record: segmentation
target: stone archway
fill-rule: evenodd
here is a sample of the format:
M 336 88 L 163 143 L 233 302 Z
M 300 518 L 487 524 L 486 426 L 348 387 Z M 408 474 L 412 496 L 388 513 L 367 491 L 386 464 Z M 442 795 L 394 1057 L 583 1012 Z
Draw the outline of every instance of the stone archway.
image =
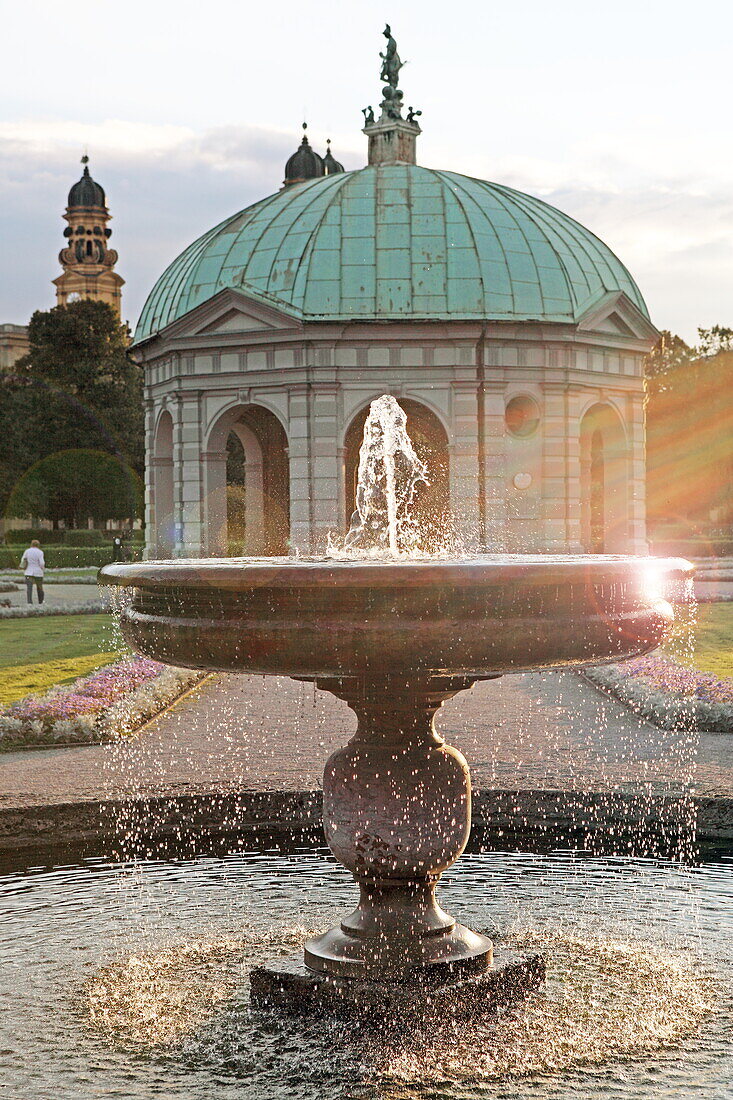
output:
M 204 457 L 206 496 L 206 543 L 210 554 L 264 556 L 285 554 L 289 551 L 290 528 L 290 503 L 288 441 L 284 428 L 272 412 L 260 406 L 236 406 L 223 414 L 212 428 Z
M 591 407 L 582 418 L 580 428 L 581 500 L 581 537 L 584 550 L 590 553 L 620 553 L 628 551 L 628 536 L 629 480 L 627 443 L 623 424 L 618 414 L 612 406 L 600 403 Z
M 407 415 L 407 429 L 418 456 L 427 466 L 430 485 L 419 487 L 415 499 L 413 513 L 422 529 L 428 531 L 434 529 L 439 534 L 445 527 L 445 521 L 450 511 L 450 472 L 448 435 L 438 417 L 428 408 L 415 400 L 399 398 L 399 403 Z M 343 518 L 346 532 L 355 506 L 356 490 L 358 475 L 359 453 L 369 408 L 367 405 L 354 416 L 344 436 L 344 501 Z
M 159 418 L 155 436 L 152 461 L 153 470 L 152 475 L 154 514 L 154 524 L 153 539 L 156 556 L 166 558 L 171 557 L 175 547 L 174 495 L 173 462 L 173 421 L 170 413 L 164 409 Z

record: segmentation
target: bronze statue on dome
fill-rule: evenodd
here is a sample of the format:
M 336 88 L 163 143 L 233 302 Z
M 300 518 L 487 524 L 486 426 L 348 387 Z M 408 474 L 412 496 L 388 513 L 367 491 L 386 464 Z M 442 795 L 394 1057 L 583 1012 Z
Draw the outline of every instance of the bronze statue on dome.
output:
M 397 52 L 396 42 L 391 33 L 391 29 L 389 24 L 387 24 L 383 33 L 387 40 L 387 45 L 386 52 L 379 55 L 383 62 L 380 77 L 382 81 L 388 83 L 393 89 L 397 89 L 399 74 L 403 64 Z

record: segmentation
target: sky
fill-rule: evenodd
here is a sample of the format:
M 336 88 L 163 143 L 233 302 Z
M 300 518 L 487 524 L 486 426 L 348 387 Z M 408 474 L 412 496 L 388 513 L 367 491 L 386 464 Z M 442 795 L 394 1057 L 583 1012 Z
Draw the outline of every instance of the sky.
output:
M 128 0 L 70 7 L 55 0 L 0 0 L 5 46 L 0 75 L 0 322 L 25 323 L 33 310 L 52 307 L 68 189 L 81 173 L 80 156 L 88 150 L 92 175 L 105 187 L 123 287 L 123 315 L 133 326 L 157 277 L 183 248 L 213 224 L 280 188 L 286 159 L 299 143 L 301 122 L 307 119 L 312 145 L 323 154 L 327 137 L 346 169 L 362 167 L 367 157 L 361 109 L 380 100 L 379 61 L 384 23 L 389 21 L 405 66 L 400 77 L 406 104 L 423 110 L 417 162 L 503 183 L 542 197 L 591 229 L 617 253 L 639 283 L 655 323 L 694 342 L 697 326 L 733 325 L 733 144 L 731 137 L 733 6 L 726 0 L 618 0 L 614 3 L 466 0 L 390 0 L 389 5 L 326 0 L 238 0 Z

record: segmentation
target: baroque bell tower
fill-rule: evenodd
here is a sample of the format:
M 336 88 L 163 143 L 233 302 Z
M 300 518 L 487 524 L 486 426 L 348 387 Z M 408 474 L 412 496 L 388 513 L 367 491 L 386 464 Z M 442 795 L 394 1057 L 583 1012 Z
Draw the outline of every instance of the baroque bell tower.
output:
M 125 281 L 113 270 L 119 256 L 114 249 L 107 248 L 111 230 L 107 224 L 111 218 L 107 208 L 104 189 L 91 177 L 88 167 L 89 158 L 85 155 L 82 159 L 84 166 L 82 177 L 70 190 L 64 217 L 68 224 L 63 233 L 69 244 L 58 254 L 63 273 L 53 281 L 57 292 L 57 304 L 62 305 L 80 299 L 93 299 L 107 302 L 121 317 L 121 289 Z

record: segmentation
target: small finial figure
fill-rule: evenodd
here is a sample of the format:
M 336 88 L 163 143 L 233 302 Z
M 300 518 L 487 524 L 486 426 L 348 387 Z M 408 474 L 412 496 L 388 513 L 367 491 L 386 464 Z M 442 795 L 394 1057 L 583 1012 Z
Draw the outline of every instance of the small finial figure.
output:
M 365 121 L 365 125 L 373 124 L 375 120 L 373 106 L 369 106 L 366 108 L 362 109 L 362 113 L 364 116 Z
M 81 161 L 81 163 L 86 166 L 89 162 L 89 158 L 87 154 L 86 153 L 82 156 Z
M 408 110 L 407 119 L 405 119 L 409 122 L 416 122 L 417 117 L 422 115 L 422 110 L 414 110 L 411 105 Z

